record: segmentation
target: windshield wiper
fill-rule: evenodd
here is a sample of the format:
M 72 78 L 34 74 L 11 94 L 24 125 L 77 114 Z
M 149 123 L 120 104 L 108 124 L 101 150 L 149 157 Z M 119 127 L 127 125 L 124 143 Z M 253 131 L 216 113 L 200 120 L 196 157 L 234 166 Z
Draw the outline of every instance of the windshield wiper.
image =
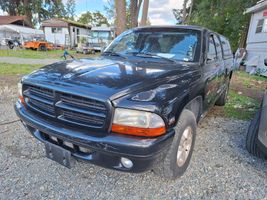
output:
M 110 56 L 114 56 L 121 57 L 125 59 L 126 57 L 119 53 L 113 52 L 112 52 L 106 51 L 108 52 L 103 52 L 102 55 L 106 56 L 104 55 Z
M 133 53 L 134 56 L 147 57 L 151 58 L 155 58 L 167 60 L 167 61 L 176 63 L 177 62 L 173 59 L 164 57 L 165 56 L 160 56 L 156 54 L 148 53 Z

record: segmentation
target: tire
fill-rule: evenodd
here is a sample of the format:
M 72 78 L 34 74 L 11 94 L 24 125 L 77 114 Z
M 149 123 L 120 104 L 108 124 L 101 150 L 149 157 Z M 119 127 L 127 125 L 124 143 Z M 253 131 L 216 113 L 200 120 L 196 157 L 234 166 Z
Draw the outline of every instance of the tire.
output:
M 196 130 L 197 126 L 196 121 L 194 114 L 190 111 L 186 109 L 181 113 L 181 115 L 177 124 L 175 128 L 175 135 L 171 145 L 166 153 L 162 155 L 162 159 L 158 161 L 154 167 L 154 172 L 160 176 L 166 178 L 171 179 L 175 179 L 182 176 L 188 167 L 193 151 L 196 135 Z M 191 143 L 191 147 L 190 145 L 189 151 L 182 151 L 187 153 L 186 159 L 180 160 L 178 162 L 178 153 L 179 147 L 181 151 L 182 150 L 182 146 L 180 143 L 183 141 L 187 142 L 188 144 Z M 182 137 L 186 132 L 187 129 L 191 134 L 191 139 L 183 140 Z
M 215 105 L 220 106 L 224 106 L 226 104 L 227 100 L 227 98 L 229 90 L 230 81 L 229 80 L 225 89 L 221 95 L 216 102 Z
M 247 132 L 246 143 L 246 147 L 249 153 L 260 158 L 264 158 L 265 157 L 263 153 L 262 153 L 258 147 L 257 143 L 258 133 L 260 122 L 261 113 L 262 112 L 258 111 L 253 119 L 250 124 Z
M 47 51 L 47 50 L 46 46 L 42 45 L 40 45 L 38 49 L 40 51 Z

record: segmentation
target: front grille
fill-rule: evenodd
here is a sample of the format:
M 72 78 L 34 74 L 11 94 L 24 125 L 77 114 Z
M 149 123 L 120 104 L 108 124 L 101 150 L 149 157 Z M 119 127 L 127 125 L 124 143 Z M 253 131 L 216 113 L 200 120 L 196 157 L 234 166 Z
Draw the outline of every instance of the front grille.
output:
M 107 124 L 107 118 L 108 110 L 105 102 L 97 100 L 76 95 L 70 94 L 63 92 L 31 85 L 23 85 L 23 94 L 28 108 L 36 113 L 41 115 L 46 116 L 73 126 L 80 126 L 87 127 L 95 129 L 103 129 Z

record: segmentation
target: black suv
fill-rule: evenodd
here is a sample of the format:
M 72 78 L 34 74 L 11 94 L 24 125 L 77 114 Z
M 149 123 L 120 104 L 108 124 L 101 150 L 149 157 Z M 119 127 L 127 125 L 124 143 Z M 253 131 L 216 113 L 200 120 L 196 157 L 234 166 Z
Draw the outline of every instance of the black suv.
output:
M 116 38 L 106 49 L 99 58 L 74 60 L 55 63 L 44 67 L 24 77 L 19 85 L 20 95 L 19 99 L 15 106 L 16 113 L 30 133 L 45 144 L 47 157 L 71 168 L 73 158 L 85 160 L 98 165 L 118 170 L 130 172 L 140 172 L 151 169 L 163 176 L 169 178 L 175 178 L 181 176 L 188 166 L 192 154 L 196 136 L 197 123 L 214 104 L 221 106 L 225 104 L 226 99 L 232 74 L 233 58 L 228 40 L 224 37 L 205 28 L 194 26 L 155 26 L 150 27 L 136 28 L 125 32 Z

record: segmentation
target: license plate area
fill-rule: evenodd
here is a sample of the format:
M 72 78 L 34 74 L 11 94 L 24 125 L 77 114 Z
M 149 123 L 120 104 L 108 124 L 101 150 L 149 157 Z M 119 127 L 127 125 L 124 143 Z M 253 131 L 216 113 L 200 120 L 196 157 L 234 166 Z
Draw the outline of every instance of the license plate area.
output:
M 45 145 L 46 157 L 68 168 L 69 168 L 73 167 L 74 163 L 74 160 L 71 155 L 71 152 L 57 145 L 47 142 L 45 142 Z

